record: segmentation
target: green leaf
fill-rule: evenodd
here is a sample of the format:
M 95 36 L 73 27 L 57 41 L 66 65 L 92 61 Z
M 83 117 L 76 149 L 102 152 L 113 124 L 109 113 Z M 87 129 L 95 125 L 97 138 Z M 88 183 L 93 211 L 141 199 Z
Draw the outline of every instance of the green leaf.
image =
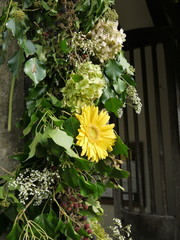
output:
M 41 1 L 42 6 L 45 10 L 49 11 L 47 10 L 50 10 L 50 8 L 48 4 L 44 1 Z
M 59 220 L 55 213 L 52 210 L 48 213 L 42 214 L 38 216 L 34 219 L 34 223 L 35 221 L 47 234 L 49 236 L 55 239 L 57 235 L 57 231 L 56 227 L 58 224 Z
M 75 232 L 74 228 L 70 222 L 69 222 L 64 226 L 66 226 L 65 233 L 65 235 L 71 239 L 76 240 L 80 240 L 80 235 L 76 233 L 76 230 Z
M 79 235 L 82 236 L 87 236 L 88 238 L 89 235 L 85 229 L 81 228 L 78 232 Z M 86 214 L 83 216 L 88 216 Z M 93 217 L 94 217 L 94 216 L 93 215 Z
M 80 169 L 83 170 L 89 171 L 94 164 L 95 166 L 95 163 L 93 162 L 91 162 L 85 159 L 81 159 L 77 158 L 79 159 L 75 159 L 74 164 L 75 167 Z
M 64 38 L 64 40 L 61 40 L 59 44 L 60 46 L 61 51 L 64 53 L 68 53 L 69 51 L 68 44 L 67 46 L 67 42 Z
M 97 199 L 102 196 L 102 195 L 105 191 L 106 190 L 106 186 L 102 183 L 101 182 L 97 182 L 96 185 L 96 191 L 94 195 L 95 198 Z
M 26 55 L 26 57 L 27 57 L 34 54 L 36 51 L 36 47 L 32 42 L 32 41 L 24 39 L 23 43 L 21 45 L 22 49 L 23 48 Z
M 80 192 L 82 196 L 83 195 L 84 197 L 88 197 L 90 194 L 94 194 L 96 191 L 96 185 L 88 181 L 87 182 L 83 176 L 82 175 L 79 179 Z
M 6 26 L 7 28 L 12 31 L 13 36 L 21 41 L 24 33 L 25 33 L 26 29 L 26 28 L 23 24 L 23 22 L 15 20 L 16 19 L 11 19 L 11 18 L 7 21 Z
M 6 181 L 8 181 L 13 177 L 9 174 L 5 174 L 5 175 L 0 176 L 0 181 L 2 179 Z
M 129 173 L 129 172 L 122 169 L 118 169 L 114 168 L 110 171 L 109 176 L 110 177 L 117 179 L 128 178 L 130 174 Z
M 12 230 L 10 232 L 7 237 L 8 240 L 19 240 L 20 238 L 20 237 L 22 230 L 18 223 L 15 223 L 13 226 Z
M 73 139 L 70 135 L 69 137 L 66 132 L 61 130 L 57 128 L 52 130 L 49 133 L 49 137 L 51 137 L 56 144 L 66 149 L 67 150 L 69 150 L 71 147 L 73 143 Z
M 39 119 L 36 115 L 35 113 L 31 115 L 31 119 L 29 124 L 28 125 L 23 131 L 23 135 L 25 136 L 29 133 L 30 133 L 31 130 L 33 126 L 37 121 Z
M 33 4 L 34 0 L 24 0 L 23 3 L 23 9 L 25 9 L 29 7 Z
M 76 169 L 72 168 L 66 168 L 65 170 L 61 172 L 61 175 L 65 182 L 69 184 L 69 186 L 73 187 L 74 188 L 78 187 L 78 184 L 79 176 Z
M 113 112 L 118 118 L 118 109 L 122 107 L 123 105 L 123 103 L 120 99 L 116 98 L 109 98 L 105 103 L 105 108 L 106 108 L 108 112 Z
M 111 169 L 108 165 L 107 166 L 103 160 L 101 160 L 96 164 L 96 168 L 103 176 L 107 177 Z
M 33 81 L 35 85 L 35 86 L 46 77 L 46 72 L 45 65 L 36 58 L 32 58 L 26 62 L 24 67 L 24 71 Z
M 60 155 L 64 150 L 63 148 L 58 145 L 51 139 L 48 140 L 48 148 L 50 151 L 52 155 L 59 157 Z M 47 145 L 45 145 L 46 146 L 47 148 Z
M 116 169 L 118 168 L 111 167 L 105 163 L 105 162 L 101 160 L 101 161 L 98 162 L 96 166 L 97 169 L 102 175 L 107 176 L 113 178 L 127 178 L 129 176 L 129 172 L 125 171 L 121 169 Z
M 127 87 L 127 85 L 124 81 L 119 78 L 117 80 L 113 82 L 113 86 L 115 91 L 116 91 L 117 94 L 122 94 L 120 93 L 124 92 Z
M 14 207 L 18 205 L 12 204 L 14 205 L 10 205 L 6 210 L 4 213 L 7 218 L 12 222 L 14 222 L 15 219 L 18 213 L 17 211 L 18 211 L 16 207 Z
M 0 189 L 0 199 L 5 199 L 5 191 L 4 186 L 1 186 Z
M 134 80 L 132 76 L 125 74 L 124 73 L 121 77 L 121 79 L 127 83 L 128 84 L 134 86 L 136 86 L 136 82 Z
M 75 158 L 80 158 L 78 154 L 76 153 L 71 149 L 67 149 L 66 152 L 70 157 Z
M 120 63 L 123 68 L 123 69 L 125 72 L 126 73 L 132 75 L 134 75 L 134 68 L 129 64 L 124 56 L 123 52 L 121 51 L 118 55 L 117 57 L 117 61 Z
M 111 60 L 110 59 L 105 67 L 105 73 L 109 80 L 113 80 L 115 81 L 122 75 L 123 71 L 122 67 L 116 60 L 112 59 Z
M 26 160 L 30 159 L 31 158 L 35 155 L 36 151 L 36 148 L 38 144 L 42 141 L 42 134 L 40 132 L 36 132 L 36 134 L 33 140 L 29 146 L 30 151 L 29 154 L 28 158 Z
M 73 137 L 76 137 L 78 133 L 78 130 L 80 125 L 79 121 L 75 118 L 73 117 L 68 118 L 64 123 L 63 126 L 67 133 L 69 135 Z
M 9 67 L 11 71 L 14 76 L 18 76 L 18 75 L 22 68 L 22 65 L 25 59 L 24 60 L 24 55 L 22 49 L 20 49 L 20 50 L 16 52 L 14 56 L 8 61 Z
M 124 155 L 124 156 L 128 157 L 128 150 L 129 148 L 124 144 L 119 136 L 118 135 L 115 143 L 115 144 L 113 148 L 112 154 L 114 154 L 116 156 L 120 154 L 120 155 Z
M 35 46 L 37 50 L 36 51 L 37 56 L 38 54 L 38 59 L 43 62 L 46 62 L 47 61 L 46 54 L 45 50 L 44 50 L 43 46 L 36 44 L 35 45 Z
M 26 105 L 28 111 L 28 115 L 30 118 L 31 114 L 33 114 L 34 110 L 35 112 L 36 106 L 36 101 L 34 100 L 28 100 L 27 98 Z
M 19 203 L 19 201 L 13 193 L 9 192 L 8 195 L 8 197 L 14 200 L 14 203 Z
M 64 120 L 59 119 L 54 116 L 50 116 L 50 117 L 56 126 L 61 127 L 63 125 L 64 121 Z
M 42 96 L 46 93 L 47 89 L 47 86 L 43 84 L 39 84 L 39 85 L 30 89 L 29 94 L 27 98 L 29 100 L 35 99 L 33 100 L 35 100 L 39 98 L 44 97 Z
M 83 80 L 83 76 L 77 74 L 73 74 L 72 77 L 72 78 L 74 81 L 75 82 L 81 82 L 79 81 Z
M 51 93 L 48 93 L 48 97 L 49 96 L 51 100 L 53 105 L 57 107 L 61 107 L 61 105 L 62 105 L 60 100 Z
M 108 87 L 107 86 L 104 90 L 102 95 L 101 98 L 102 103 L 105 104 L 106 100 L 108 100 L 110 98 L 116 98 L 116 94 L 112 88 Z

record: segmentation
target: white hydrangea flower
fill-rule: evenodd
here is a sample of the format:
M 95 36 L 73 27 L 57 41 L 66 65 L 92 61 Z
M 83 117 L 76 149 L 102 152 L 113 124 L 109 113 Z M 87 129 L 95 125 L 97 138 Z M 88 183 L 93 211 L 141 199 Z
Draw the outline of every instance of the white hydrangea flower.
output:
M 88 33 L 88 36 L 91 40 L 93 44 L 94 49 L 94 53 L 96 56 L 102 63 L 107 60 L 110 59 L 114 58 L 121 50 L 123 46 L 123 42 L 125 41 L 126 34 L 125 36 L 123 29 L 118 30 L 118 21 L 113 21 L 102 19 L 100 19 L 96 26 Z

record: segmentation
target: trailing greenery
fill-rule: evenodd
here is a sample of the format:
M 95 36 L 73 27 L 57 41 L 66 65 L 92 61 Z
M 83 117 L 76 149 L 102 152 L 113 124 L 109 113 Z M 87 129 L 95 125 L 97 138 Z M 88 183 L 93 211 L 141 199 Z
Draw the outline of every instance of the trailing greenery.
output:
M 7 239 L 11 240 L 38 239 L 62 239 L 85 240 L 92 239 L 95 235 L 99 240 L 101 235 L 106 236 L 103 229 L 99 224 L 103 212 L 99 200 L 107 187 L 116 188 L 122 188 L 118 183 L 119 179 L 128 177 L 129 173 L 121 168 L 120 155 L 128 156 L 128 148 L 114 130 L 114 124 L 109 124 L 110 116 L 108 112 L 113 114 L 117 117 L 121 117 L 123 113 L 123 108 L 129 105 L 139 114 L 142 106 L 135 88 L 136 84 L 133 78 L 134 70 L 127 61 L 122 50 L 125 34 L 117 29 L 117 13 L 111 9 L 114 0 L 9 0 L 4 7 L 0 19 L 0 63 L 4 63 L 7 51 L 11 46 L 13 39 L 17 44 L 17 50 L 8 61 L 9 68 L 12 73 L 12 83 L 9 100 L 9 111 L 8 130 L 11 131 L 12 120 L 13 91 L 16 78 L 22 78 L 22 70 L 25 75 L 24 80 L 31 79 L 32 83 L 28 90 L 26 98 L 26 108 L 20 125 L 23 130 L 24 142 L 23 151 L 12 156 L 19 163 L 14 172 L 1 176 L 0 197 L 0 234 L 8 232 Z M 111 239 L 108 235 L 106 239 Z

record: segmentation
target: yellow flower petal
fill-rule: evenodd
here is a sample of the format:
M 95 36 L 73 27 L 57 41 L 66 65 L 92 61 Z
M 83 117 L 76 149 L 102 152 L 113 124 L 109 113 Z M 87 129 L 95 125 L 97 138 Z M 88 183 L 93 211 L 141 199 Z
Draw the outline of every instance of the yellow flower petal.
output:
M 82 156 L 86 155 L 88 159 L 97 162 L 101 159 L 105 159 L 108 155 L 108 152 L 111 151 L 116 139 L 116 136 L 113 129 L 114 128 L 114 124 L 108 124 L 110 118 L 107 112 L 106 111 L 102 111 L 99 113 L 98 107 L 92 106 L 84 106 L 82 109 L 82 113 L 80 114 L 75 114 L 76 118 L 79 120 L 80 124 L 80 128 L 78 131 L 79 133 L 77 137 L 76 136 L 77 141 L 77 145 L 81 146 L 82 148 L 81 156 Z

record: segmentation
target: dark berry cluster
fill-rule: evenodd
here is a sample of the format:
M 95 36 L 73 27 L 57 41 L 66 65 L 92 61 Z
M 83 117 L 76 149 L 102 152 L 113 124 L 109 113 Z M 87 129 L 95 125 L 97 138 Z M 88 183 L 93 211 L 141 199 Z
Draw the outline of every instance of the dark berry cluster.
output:
M 74 24 L 77 19 L 75 12 L 75 4 L 79 1 L 77 0 L 59 0 L 60 5 L 59 6 L 57 17 L 57 21 L 56 22 L 59 28 L 63 30 L 69 29 L 74 30 L 76 29 L 72 29 L 76 26 Z
M 86 202 L 87 198 L 83 197 L 81 194 L 77 193 L 76 194 L 73 190 L 69 190 L 69 191 L 58 197 L 58 198 L 60 205 L 70 217 L 74 220 L 73 225 L 75 231 L 77 232 L 81 229 L 85 230 L 86 234 L 90 235 L 88 237 L 86 236 L 82 237 L 82 240 L 88 240 L 92 239 L 92 231 L 90 225 L 87 220 L 87 217 L 81 214 L 80 210 L 88 210 L 89 207 L 88 206 Z

